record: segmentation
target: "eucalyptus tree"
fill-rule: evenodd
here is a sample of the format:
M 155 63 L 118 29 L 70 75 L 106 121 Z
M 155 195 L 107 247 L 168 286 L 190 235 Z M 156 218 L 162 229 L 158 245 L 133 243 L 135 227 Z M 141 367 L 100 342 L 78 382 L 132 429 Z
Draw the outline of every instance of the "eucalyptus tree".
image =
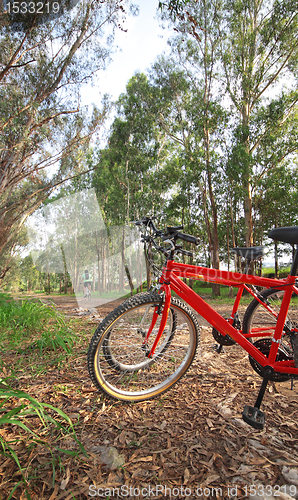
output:
M 298 1 L 247 0 L 236 2 L 228 0 L 225 3 L 225 16 L 223 24 L 222 58 L 226 88 L 238 118 L 235 128 L 235 145 L 230 160 L 233 169 L 238 171 L 244 191 L 244 205 L 246 232 L 246 246 L 253 245 L 253 190 L 260 173 L 277 165 L 291 154 L 298 151 L 297 132 L 297 117 L 296 113 L 298 98 L 297 72 L 298 40 Z
M 172 20 L 180 34 L 170 40 L 171 52 L 171 60 L 154 65 L 154 74 L 152 78 L 155 85 L 162 85 L 161 79 L 168 88 L 168 93 L 171 97 L 168 109 L 160 112 L 162 126 L 172 139 L 179 145 L 183 152 L 185 169 L 189 171 L 188 180 L 190 188 L 200 201 L 207 235 L 212 267 L 219 269 L 220 262 L 219 255 L 218 220 L 221 201 L 223 184 L 222 180 L 223 172 L 219 151 L 224 149 L 224 126 L 227 122 L 226 113 L 221 104 L 221 93 L 218 87 L 218 74 L 220 70 L 219 64 L 222 5 L 221 1 L 211 1 L 207 0 L 200 2 L 190 2 L 185 13 L 175 13 L 173 19 L 173 10 L 162 14 L 163 20 Z M 214 286 L 214 293 L 219 294 L 219 287 Z M 182 185 L 186 175 L 182 173 L 181 180 Z M 167 73 L 167 78 L 162 74 Z
M 278 259 L 279 253 L 278 248 L 278 242 L 268 241 L 266 237 L 268 231 L 274 227 L 285 226 L 293 226 L 298 225 L 298 216 L 297 212 L 298 194 L 297 188 L 298 176 L 297 166 L 290 159 L 275 168 L 271 171 L 265 172 L 260 179 L 257 187 L 254 191 L 253 203 L 254 207 L 255 228 L 254 235 L 257 239 L 258 244 L 269 244 L 274 246 L 275 264 L 275 273 L 277 277 L 279 271 Z M 279 248 L 282 248 L 282 254 L 289 253 L 289 245 L 279 244 Z M 293 254 L 294 252 L 294 244 L 293 246 Z
M 98 152 L 98 165 L 94 175 L 93 184 L 97 191 L 100 205 L 109 223 L 114 224 L 128 223 L 133 219 L 139 218 L 146 213 L 159 211 L 161 202 L 162 188 L 166 189 L 167 175 L 162 169 L 164 159 L 169 152 L 164 133 L 159 124 L 155 114 L 148 109 L 148 103 L 152 96 L 148 78 L 143 74 L 137 74 L 128 81 L 125 93 L 120 96 L 117 103 L 117 115 L 114 120 L 111 127 L 108 146 Z
M 297 0 L 225 0 L 218 5 L 216 23 L 217 29 L 216 60 L 220 63 L 217 67 L 218 88 L 222 89 L 223 105 L 231 110 L 232 119 L 226 133 L 227 151 L 226 173 L 229 181 L 235 188 L 243 201 L 243 208 L 245 231 L 245 241 L 247 246 L 253 245 L 253 192 L 257 187 L 259 177 L 267 170 L 271 172 L 283 161 L 298 151 L 297 132 L 297 64 L 298 39 L 297 35 L 298 5 Z M 169 0 L 160 2 L 164 19 L 170 20 L 176 31 L 181 33 L 186 45 L 191 43 L 199 56 L 204 50 L 203 42 L 210 32 L 206 28 L 200 13 L 207 7 L 209 13 L 216 3 L 203 0 Z
M 128 3 L 121 0 L 107 0 L 100 2 L 79 2 L 72 11 L 66 11 L 63 16 L 43 24 L 34 24 L 34 19 L 29 20 L 23 31 L 13 31 L 10 25 L 3 25 L 0 37 L 0 199 L 0 252 L 13 245 L 21 226 L 28 215 L 33 212 L 54 189 L 68 178 L 81 173 L 86 167 L 84 160 L 84 153 L 92 136 L 100 127 L 105 117 L 108 107 L 106 101 L 100 109 L 87 110 L 82 107 L 80 94 L 82 86 L 91 81 L 98 70 L 104 68 L 110 57 L 114 31 L 121 25 L 126 13 L 124 8 Z

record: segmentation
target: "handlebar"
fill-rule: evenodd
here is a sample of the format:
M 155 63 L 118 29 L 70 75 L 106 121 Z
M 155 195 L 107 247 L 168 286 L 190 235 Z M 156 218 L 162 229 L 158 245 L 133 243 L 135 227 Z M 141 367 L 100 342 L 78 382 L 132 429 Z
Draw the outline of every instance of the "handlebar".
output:
M 197 246 L 198 244 L 199 246 L 200 241 L 199 239 L 191 235 L 183 233 L 178 232 L 177 235 L 177 239 L 181 239 Z
M 183 255 L 190 256 L 188 257 L 193 257 L 193 252 L 187 251 L 183 249 L 177 249 L 177 251 L 176 249 L 177 253 L 181 253 Z
M 156 234 L 156 236 L 160 236 L 163 234 L 162 231 L 158 230 L 155 225 L 152 219 L 155 217 L 151 217 L 147 216 L 145 217 L 138 221 L 133 221 L 134 224 L 138 226 L 145 225 L 143 226 L 150 227 Z
M 147 216 L 134 223 L 138 226 L 145 226 L 145 228 L 151 230 L 151 234 L 141 234 L 142 240 L 146 243 L 152 243 L 156 250 L 160 251 L 168 256 L 174 252 L 180 253 L 187 256 L 193 256 L 193 253 L 187 251 L 176 245 L 176 240 L 179 239 L 195 245 L 199 245 L 200 241 L 197 237 L 181 232 L 183 225 L 175 226 L 167 226 L 166 231 L 162 231 L 156 228 L 151 216 Z M 166 248 L 158 245 L 155 241 L 156 238 L 161 238 L 162 241 L 170 243 L 171 247 Z

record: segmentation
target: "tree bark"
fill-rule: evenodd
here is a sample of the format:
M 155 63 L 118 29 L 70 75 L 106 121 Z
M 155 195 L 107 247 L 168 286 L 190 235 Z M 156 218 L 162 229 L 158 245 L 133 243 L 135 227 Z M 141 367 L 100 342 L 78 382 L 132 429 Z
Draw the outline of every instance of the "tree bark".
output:
M 277 241 L 274 241 L 274 251 L 275 267 L 275 278 L 279 278 L 279 273 L 278 256 L 278 252 Z
M 147 278 L 147 289 L 148 291 L 151 287 L 152 279 L 152 274 L 150 265 L 146 257 Z M 150 245 L 148 248 L 148 256 L 151 261 L 152 252 L 151 251 Z

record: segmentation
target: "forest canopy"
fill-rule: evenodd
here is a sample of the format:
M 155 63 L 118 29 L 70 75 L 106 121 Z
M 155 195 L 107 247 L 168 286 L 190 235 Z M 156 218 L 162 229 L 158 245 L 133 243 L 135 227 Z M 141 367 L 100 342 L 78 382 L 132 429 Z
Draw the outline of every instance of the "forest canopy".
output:
M 92 138 L 100 130 L 109 108 L 109 104 L 105 98 L 101 105 L 87 108 L 81 105 L 81 90 L 83 85 L 90 84 L 99 70 L 105 67 L 110 57 L 115 30 L 122 29 L 127 13 L 135 8 L 122 0 L 111 0 L 102 2 L 80 2 L 70 11 L 65 13 L 63 17 L 44 24 L 31 24 L 24 33 L 12 30 L 9 25 L 3 27 L 0 36 L 0 89 L 1 95 L 0 122 L 0 251 L 2 259 L 0 277 L 4 276 L 9 266 L 10 257 L 15 250 L 24 220 L 66 180 L 87 170 L 88 149 Z
M 10 258 L 20 241 L 22 222 L 42 203 L 48 203 L 63 195 L 94 187 L 106 227 L 124 225 L 149 213 L 157 215 L 160 224 L 184 224 L 186 231 L 201 237 L 202 245 L 197 258 L 217 269 L 221 262 L 231 264 L 231 247 L 267 244 L 266 234 L 272 227 L 297 224 L 297 121 L 298 1 L 219 1 L 171 0 L 158 3 L 160 23 L 172 30 L 173 35 L 168 41 L 170 49 L 168 55 L 161 54 L 147 72 L 132 75 L 124 92 L 113 106 L 106 100 L 100 109 L 84 110 L 80 107 L 79 88 L 96 74 L 97 69 L 104 66 L 109 58 L 113 32 L 122 22 L 130 7 L 121 2 L 102 2 L 94 15 L 91 4 L 78 5 L 62 24 L 41 25 L 22 36 L 3 32 L 1 38 L 2 92 L 11 92 L 10 104 L 2 104 L 1 189 L 1 240 L 2 278 L 7 273 Z M 106 146 L 96 147 L 92 141 L 111 108 L 114 114 Z

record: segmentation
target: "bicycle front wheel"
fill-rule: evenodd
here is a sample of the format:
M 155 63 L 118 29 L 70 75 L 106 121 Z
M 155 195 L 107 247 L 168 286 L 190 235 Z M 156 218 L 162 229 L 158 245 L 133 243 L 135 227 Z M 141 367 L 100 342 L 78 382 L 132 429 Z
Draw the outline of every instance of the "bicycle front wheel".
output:
M 98 389 L 110 397 L 125 401 L 140 401 L 156 397 L 170 388 L 185 374 L 192 362 L 195 355 L 199 337 L 199 328 L 196 318 L 185 304 L 173 297 L 166 325 L 157 345 L 153 357 L 149 359 L 148 355 L 158 332 L 163 308 L 161 295 L 153 293 L 142 293 L 126 301 L 107 316 L 97 329 L 90 343 L 88 354 L 88 369 L 92 380 Z M 159 313 L 158 318 L 150 335 L 148 344 L 144 343 L 155 310 Z

